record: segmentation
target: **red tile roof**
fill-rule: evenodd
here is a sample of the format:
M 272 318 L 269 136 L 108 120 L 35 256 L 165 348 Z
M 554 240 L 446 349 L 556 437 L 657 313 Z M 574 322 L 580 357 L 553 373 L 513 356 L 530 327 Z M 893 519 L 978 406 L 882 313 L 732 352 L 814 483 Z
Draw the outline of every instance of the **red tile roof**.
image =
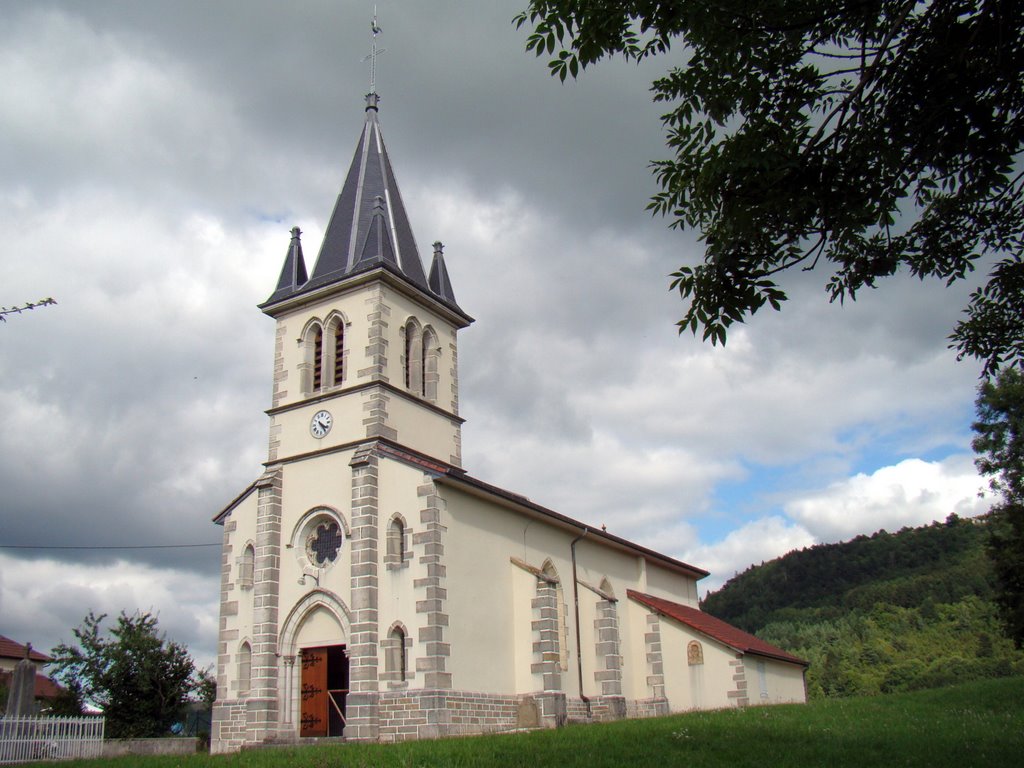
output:
M 62 689 L 59 685 L 49 678 L 39 673 L 35 675 L 34 697 L 38 699 L 53 699 L 60 693 Z M 14 673 L 7 672 L 0 672 L 0 684 L 9 685 Z
M 700 610 L 632 590 L 627 590 L 627 596 L 663 615 L 676 620 L 705 635 L 739 651 L 772 658 L 808 667 L 808 662 L 789 653 Z
M 4 636 L 0 635 L 0 657 L 5 658 L 10 658 L 18 660 L 25 658 L 25 654 L 26 646 L 18 643 Z M 47 663 L 51 661 L 51 658 L 33 649 L 30 655 L 32 661 Z

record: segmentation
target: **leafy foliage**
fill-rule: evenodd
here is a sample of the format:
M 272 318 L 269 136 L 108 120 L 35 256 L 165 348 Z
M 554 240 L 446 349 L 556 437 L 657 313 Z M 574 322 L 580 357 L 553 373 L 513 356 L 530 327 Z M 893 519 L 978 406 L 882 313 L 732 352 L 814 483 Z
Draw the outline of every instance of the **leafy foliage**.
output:
M 45 711 L 46 715 L 53 717 L 74 717 L 82 715 L 85 711 L 84 700 L 81 683 L 77 680 L 70 680 L 63 686 L 55 697 L 49 701 Z
M 907 691 L 978 679 L 1024 673 L 1024 658 L 1002 634 L 994 601 L 992 565 L 985 552 L 989 523 L 950 516 L 945 523 L 859 537 L 848 543 L 815 546 L 749 569 L 703 600 L 702 608 L 810 661 L 807 683 L 810 696 L 843 696 Z
M 979 470 L 990 477 L 990 487 L 1001 495 L 1001 500 L 991 511 L 989 551 L 994 566 L 997 589 L 995 596 L 1005 628 L 1019 649 L 1024 645 L 1024 377 L 1019 369 L 1010 368 L 1001 372 L 996 379 L 983 382 L 976 403 L 978 421 L 972 425 L 976 435 L 972 445 L 979 457 L 976 461 Z
M 927 598 L 939 603 L 952 603 L 968 595 L 992 598 L 991 570 L 984 556 L 985 525 L 953 515 L 945 523 L 904 530 L 892 535 L 884 530 L 843 543 L 815 545 L 748 569 L 705 598 L 701 606 L 714 615 L 753 633 L 772 621 L 793 616 L 795 611 L 814 609 L 818 618 L 842 618 L 851 609 L 868 609 L 878 602 L 903 607 L 919 606 Z
M 706 249 L 703 264 L 674 272 L 672 285 L 689 304 L 679 326 L 724 345 L 728 328 L 768 305 L 778 310 L 787 296 L 775 278 L 785 271 L 828 265 L 827 295 L 842 302 L 900 270 L 950 283 L 965 278 L 982 255 L 998 261 L 987 285 L 976 292 L 951 338 L 960 355 L 984 359 L 986 374 L 1024 359 L 1024 173 L 1019 172 L 1024 136 L 1024 5 L 1016 0 L 844 0 L 826 3 L 819 0 L 722 0 L 710 5 L 700 0 L 533 0 L 514 22 L 532 26 L 526 50 L 551 57 L 549 71 L 564 81 L 605 58 L 620 55 L 633 62 L 681 48 L 667 74 L 653 82 L 654 99 L 669 108 L 662 118 L 672 158 L 652 163 L 660 190 L 647 207 L 672 219 L 672 226 L 698 229 Z
M 52 652 L 57 678 L 68 688 L 75 687 L 87 701 L 101 708 L 106 716 L 106 734 L 115 738 L 152 737 L 165 735 L 178 718 L 196 685 L 194 664 L 184 647 L 158 633 L 156 618 L 148 613 L 138 613 L 132 616 L 122 613 L 107 637 L 101 636 L 100 626 L 106 615 L 96 616 L 90 611 L 80 627 L 73 630 L 78 646 L 61 643 Z

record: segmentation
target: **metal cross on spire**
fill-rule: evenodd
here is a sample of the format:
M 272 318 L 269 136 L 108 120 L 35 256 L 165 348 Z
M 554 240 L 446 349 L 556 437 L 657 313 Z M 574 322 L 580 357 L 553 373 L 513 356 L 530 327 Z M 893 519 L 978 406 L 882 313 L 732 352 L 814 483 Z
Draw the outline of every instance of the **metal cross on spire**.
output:
M 376 94 L 375 81 L 375 66 L 377 56 L 387 51 L 384 48 L 378 49 L 376 44 L 377 36 L 383 31 L 378 23 L 376 4 L 374 10 L 374 16 L 371 24 L 372 36 L 371 53 L 367 56 L 363 58 L 364 62 L 369 60 L 371 64 L 370 71 L 370 94 Z

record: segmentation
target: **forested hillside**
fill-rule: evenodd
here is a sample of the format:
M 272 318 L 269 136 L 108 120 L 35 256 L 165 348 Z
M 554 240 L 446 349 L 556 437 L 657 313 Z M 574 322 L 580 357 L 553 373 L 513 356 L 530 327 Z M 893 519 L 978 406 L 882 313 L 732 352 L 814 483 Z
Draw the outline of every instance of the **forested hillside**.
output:
M 986 535 L 985 520 L 950 517 L 944 522 L 891 534 L 883 531 L 839 544 L 818 545 L 751 568 L 737 576 L 702 601 L 702 609 L 812 662 L 807 677 L 811 696 L 868 694 L 932 687 L 951 682 L 1024 673 L 1024 656 L 1002 635 L 992 600 L 992 569 L 984 549 Z

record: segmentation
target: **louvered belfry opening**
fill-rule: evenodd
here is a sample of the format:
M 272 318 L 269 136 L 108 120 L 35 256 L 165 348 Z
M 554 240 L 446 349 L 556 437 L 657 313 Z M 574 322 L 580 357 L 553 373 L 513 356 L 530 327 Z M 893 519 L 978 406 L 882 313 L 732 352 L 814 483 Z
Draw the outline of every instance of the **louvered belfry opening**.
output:
M 319 391 L 322 386 L 323 363 L 322 359 L 323 345 L 323 334 L 322 329 L 318 328 L 315 335 L 313 356 L 314 360 L 313 381 L 312 387 L 313 391 Z
M 336 326 L 334 333 L 334 362 L 333 381 L 334 385 L 342 385 L 344 378 L 344 325 L 340 320 Z

